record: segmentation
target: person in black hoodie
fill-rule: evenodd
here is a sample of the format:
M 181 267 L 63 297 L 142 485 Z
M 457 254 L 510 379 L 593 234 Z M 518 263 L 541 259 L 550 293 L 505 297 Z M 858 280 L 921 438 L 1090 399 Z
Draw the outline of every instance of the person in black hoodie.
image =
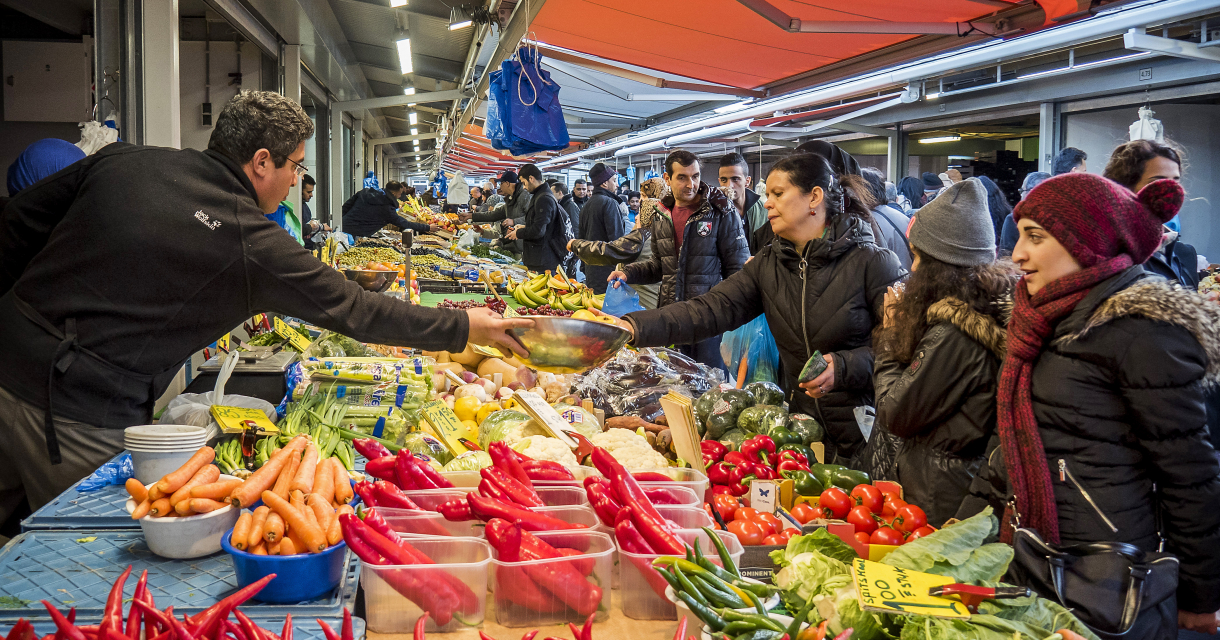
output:
M 400 182 L 392 181 L 387 183 L 385 191 L 372 187 L 366 188 L 356 193 L 342 206 L 343 220 L 342 231 L 356 237 L 366 237 L 371 236 L 388 224 L 393 224 L 404 230 L 410 229 L 418 233 L 436 232 L 440 226 L 410 221 L 398 214 L 399 197 L 407 187 Z
M 596 163 L 590 171 L 591 180 L 596 186 L 592 195 L 580 210 L 580 228 L 576 234 L 577 238 L 590 241 L 612 242 L 626 234 L 628 230 L 623 202 L 613 191 L 616 172 L 602 163 Z M 614 267 L 596 266 L 585 263 L 584 270 L 587 285 L 597 294 L 605 293 L 609 276 L 614 271 Z
M 522 166 L 518 174 L 523 187 L 529 191 L 531 196 L 522 224 L 518 224 L 505 235 L 506 240 L 523 240 L 523 264 L 531 270 L 540 273 L 547 271 L 555 272 L 567 259 L 567 243 L 572 237 L 567 216 L 551 193 L 538 167 L 532 164 Z
M 868 220 L 871 203 L 861 179 L 847 175 L 841 183 L 823 157 L 803 153 L 777 161 L 766 180 L 768 217 L 777 237 L 743 267 L 700 296 L 624 316 L 619 324 L 633 333 L 634 346 L 685 344 L 711 338 L 743 325 L 763 313 L 780 349 L 784 388 L 791 412 L 810 414 L 826 427 L 826 462 L 847 463 L 864 441 L 853 411 L 858 407 L 873 404 L 872 330 L 880 323 L 886 288 L 906 275 L 893 253 L 874 245 Z M 828 369 L 808 383 L 798 383 L 799 373 L 815 351 L 822 353 Z M 737 238 L 742 234 L 740 221 L 733 215 L 730 220 Z M 741 238 L 740 253 L 747 252 Z
M 580 206 L 575 202 L 575 198 L 573 194 L 569 193 L 567 186 L 561 182 L 555 181 L 551 186 L 552 194 L 558 199 L 560 207 L 565 211 L 569 219 L 571 229 L 574 234 L 580 229 Z

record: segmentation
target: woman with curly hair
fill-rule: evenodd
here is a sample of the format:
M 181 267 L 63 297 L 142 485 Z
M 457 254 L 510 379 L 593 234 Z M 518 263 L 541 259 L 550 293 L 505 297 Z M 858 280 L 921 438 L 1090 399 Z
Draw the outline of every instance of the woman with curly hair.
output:
M 874 469 L 895 478 L 903 486 L 906 500 L 925 509 L 930 524 L 938 527 L 956 514 L 984 460 L 988 442 L 995 430 L 997 381 L 1006 341 L 1006 312 L 1019 274 L 1011 263 L 995 261 L 995 236 L 985 185 L 974 178 L 954 184 L 921 209 L 911 225 L 909 239 L 914 257 L 911 276 L 901 292 L 893 286 L 887 294 L 883 326 L 874 334 L 876 425 L 900 439 L 893 469 Z

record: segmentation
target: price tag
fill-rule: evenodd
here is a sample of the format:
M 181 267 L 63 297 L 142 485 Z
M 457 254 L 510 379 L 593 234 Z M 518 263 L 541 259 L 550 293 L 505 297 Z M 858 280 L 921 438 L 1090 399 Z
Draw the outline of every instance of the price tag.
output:
M 571 429 L 571 425 L 559 415 L 557 411 L 541 397 L 535 393 L 518 389 L 513 396 L 520 402 L 524 410 L 556 438 L 570 448 L 575 449 L 579 445 L 576 441 L 565 433 Z
M 945 618 L 968 619 L 970 615 L 965 605 L 954 599 L 927 595 L 931 588 L 955 583 L 954 578 L 906 570 L 858 558 L 853 561 L 852 574 L 861 608 L 893 614 L 921 615 Z
M 469 450 L 462 441 L 478 441 L 478 435 L 461 422 L 453 411 L 442 401 L 432 401 L 422 404 L 421 411 L 425 420 L 445 446 L 456 456 L 465 453 Z
M 231 333 L 227 333 L 215 342 L 218 348 L 218 349 L 225 353 L 229 353 L 231 346 Z
M 222 428 L 224 433 L 239 433 L 244 431 L 244 422 L 251 421 L 256 424 L 260 433 L 273 434 L 279 433 L 278 427 L 268 419 L 263 411 L 258 409 L 213 405 L 210 410 L 213 417 Z
M 292 345 L 296 349 L 303 352 L 311 344 L 310 340 L 288 325 L 280 317 L 274 317 L 274 331 L 279 335 L 287 339 Z
M 755 479 L 750 482 L 750 506 L 758 511 L 774 514 L 779 500 L 779 492 L 776 482 L 769 480 L 763 480 Z

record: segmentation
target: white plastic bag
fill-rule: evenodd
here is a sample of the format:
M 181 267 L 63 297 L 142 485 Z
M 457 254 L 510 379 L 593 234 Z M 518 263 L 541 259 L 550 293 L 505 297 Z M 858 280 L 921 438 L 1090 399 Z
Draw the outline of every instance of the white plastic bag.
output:
M 82 130 L 82 140 L 76 145 L 84 151 L 86 155 L 91 155 L 110 143 L 117 142 L 119 137 L 117 130 L 95 121 L 89 121 L 78 124 Z
M 207 437 L 211 439 L 220 435 L 220 427 L 211 415 L 210 410 L 213 405 L 258 409 L 264 412 L 271 421 L 276 421 L 277 417 L 275 406 L 263 399 L 237 395 L 224 395 L 224 387 L 238 361 L 238 352 L 231 352 L 222 365 L 214 391 L 201 394 L 181 394 L 169 402 L 159 421 L 160 424 L 173 424 L 203 427 L 208 429 Z
M 1154 118 L 1155 114 L 1149 107 L 1140 107 L 1138 111 L 1139 119 L 1130 125 L 1129 130 L 1130 140 L 1151 140 L 1160 143 L 1164 143 L 1164 128 L 1162 122 Z

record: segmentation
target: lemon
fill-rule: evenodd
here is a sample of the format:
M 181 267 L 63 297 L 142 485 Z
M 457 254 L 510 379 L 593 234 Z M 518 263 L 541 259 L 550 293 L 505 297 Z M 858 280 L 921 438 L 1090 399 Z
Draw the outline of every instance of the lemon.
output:
M 574 312 L 571 317 L 575 319 L 580 319 L 584 320 L 595 321 L 598 319 L 596 315 L 585 309 L 581 309 Z
M 478 410 L 476 414 L 475 421 L 480 424 L 487 418 L 487 416 L 496 411 L 500 410 L 499 404 L 494 402 L 489 402 L 482 405 Z
M 478 424 L 473 420 L 464 420 L 460 423 L 468 429 L 470 433 L 478 433 Z
M 470 396 L 456 399 L 454 406 L 454 411 L 460 421 L 469 420 L 473 420 L 482 404 L 477 397 Z

